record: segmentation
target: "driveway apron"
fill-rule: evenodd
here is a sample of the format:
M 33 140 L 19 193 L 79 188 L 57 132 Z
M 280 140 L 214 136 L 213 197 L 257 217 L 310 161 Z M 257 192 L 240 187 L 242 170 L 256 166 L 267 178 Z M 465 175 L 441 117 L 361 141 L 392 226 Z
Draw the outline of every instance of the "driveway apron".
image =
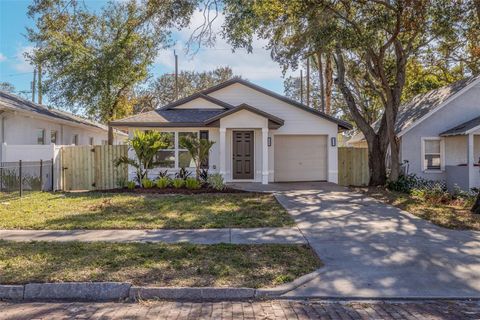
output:
M 250 190 L 274 192 L 278 200 L 294 216 L 299 228 L 309 243 L 325 264 L 319 277 L 284 295 L 291 298 L 310 297 L 406 298 L 471 297 L 480 298 L 480 232 L 451 230 L 440 227 L 401 210 L 336 185 L 327 183 L 285 183 L 264 186 L 251 184 L 242 187 Z

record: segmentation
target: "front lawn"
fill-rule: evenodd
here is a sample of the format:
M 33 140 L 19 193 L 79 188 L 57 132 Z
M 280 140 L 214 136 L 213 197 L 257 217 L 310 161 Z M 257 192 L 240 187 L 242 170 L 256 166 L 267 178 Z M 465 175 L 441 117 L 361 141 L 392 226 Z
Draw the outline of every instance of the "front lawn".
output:
M 293 220 L 272 195 L 247 193 L 231 194 L 173 195 L 148 195 L 105 193 L 90 192 L 86 193 L 47 193 L 35 192 L 20 198 L 0 198 L 0 229 L 153 229 L 216 228 L 239 227 L 280 227 L 293 225 Z
M 383 188 L 364 188 L 360 190 L 372 197 L 390 204 L 424 219 L 428 220 L 437 225 L 451 229 L 461 229 L 480 230 L 480 216 L 470 213 L 470 204 L 466 204 L 462 202 L 457 202 L 453 201 L 449 203 L 432 203 L 423 199 L 404 193 L 387 190 Z
M 228 286 L 257 288 L 274 286 L 291 281 L 300 276 L 313 271 L 321 266 L 321 262 L 309 247 L 304 245 L 237 245 L 225 244 L 211 245 L 140 243 L 107 243 L 103 242 L 87 243 L 71 242 L 67 243 L 43 242 L 35 242 L 23 243 L 0 241 L 0 284 L 23 284 L 31 282 L 105 281 L 129 282 L 135 285 L 150 286 L 209 286 L 224 287 Z

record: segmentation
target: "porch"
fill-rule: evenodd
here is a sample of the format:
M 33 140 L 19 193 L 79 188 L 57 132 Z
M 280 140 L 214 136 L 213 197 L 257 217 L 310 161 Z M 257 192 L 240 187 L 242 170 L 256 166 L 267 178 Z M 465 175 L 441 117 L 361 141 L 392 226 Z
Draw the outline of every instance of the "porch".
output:
M 469 190 L 472 188 L 480 188 L 480 116 L 468 122 L 454 128 L 441 134 L 445 140 L 445 169 L 447 186 L 449 190 L 453 190 L 457 186 L 463 190 Z

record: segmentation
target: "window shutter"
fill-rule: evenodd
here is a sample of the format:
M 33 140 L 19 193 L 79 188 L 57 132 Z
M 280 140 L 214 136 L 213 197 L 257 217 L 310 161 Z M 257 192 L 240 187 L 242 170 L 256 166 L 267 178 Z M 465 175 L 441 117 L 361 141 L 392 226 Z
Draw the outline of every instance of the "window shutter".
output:
M 201 130 L 200 133 L 200 139 L 209 140 L 209 131 L 207 130 Z M 209 168 L 209 161 L 208 156 L 207 158 L 202 164 L 202 168 L 207 169 Z

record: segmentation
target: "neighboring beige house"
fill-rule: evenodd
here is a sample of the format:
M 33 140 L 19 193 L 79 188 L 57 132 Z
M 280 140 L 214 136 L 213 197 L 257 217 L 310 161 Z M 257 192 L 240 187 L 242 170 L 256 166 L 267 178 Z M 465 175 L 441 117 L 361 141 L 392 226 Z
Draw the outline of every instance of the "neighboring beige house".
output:
M 475 76 L 417 96 L 400 108 L 396 125 L 397 134 L 400 139 L 400 157 L 408 171 L 426 179 L 445 181 L 449 189 L 453 189 L 455 185 L 465 190 L 476 187 L 480 187 L 480 76 Z M 357 134 L 347 143 L 351 146 L 366 147 L 366 142 L 362 134 Z
M 0 138 L 1 144 L 9 147 L 18 146 L 35 146 L 55 144 L 56 145 L 95 145 L 106 144 L 108 134 L 108 130 L 107 126 L 91 121 L 85 119 L 70 113 L 47 107 L 32 102 L 7 92 L 0 91 Z M 115 130 L 115 144 L 123 143 L 127 137 L 125 133 Z M 29 154 L 34 158 L 34 153 L 38 148 L 32 147 Z M 15 148 L 17 154 L 23 148 Z
M 164 133 L 170 141 L 170 145 L 159 153 L 157 159 L 162 162 L 161 168 L 151 172 L 154 177 L 161 170 L 169 170 L 171 174 L 183 167 L 192 169 L 193 164 L 188 153 L 179 143 L 181 136 L 191 135 L 215 141 L 209 156 L 208 167 L 211 172 L 220 172 L 227 181 L 249 181 L 265 183 L 283 181 L 312 181 L 319 180 L 337 182 L 338 178 L 337 147 L 337 135 L 339 131 L 351 129 L 351 125 L 347 123 L 268 90 L 242 79 L 235 78 L 155 110 L 109 123 L 115 127 L 128 130 L 130 137 L 137 130 L 157 130 Z

